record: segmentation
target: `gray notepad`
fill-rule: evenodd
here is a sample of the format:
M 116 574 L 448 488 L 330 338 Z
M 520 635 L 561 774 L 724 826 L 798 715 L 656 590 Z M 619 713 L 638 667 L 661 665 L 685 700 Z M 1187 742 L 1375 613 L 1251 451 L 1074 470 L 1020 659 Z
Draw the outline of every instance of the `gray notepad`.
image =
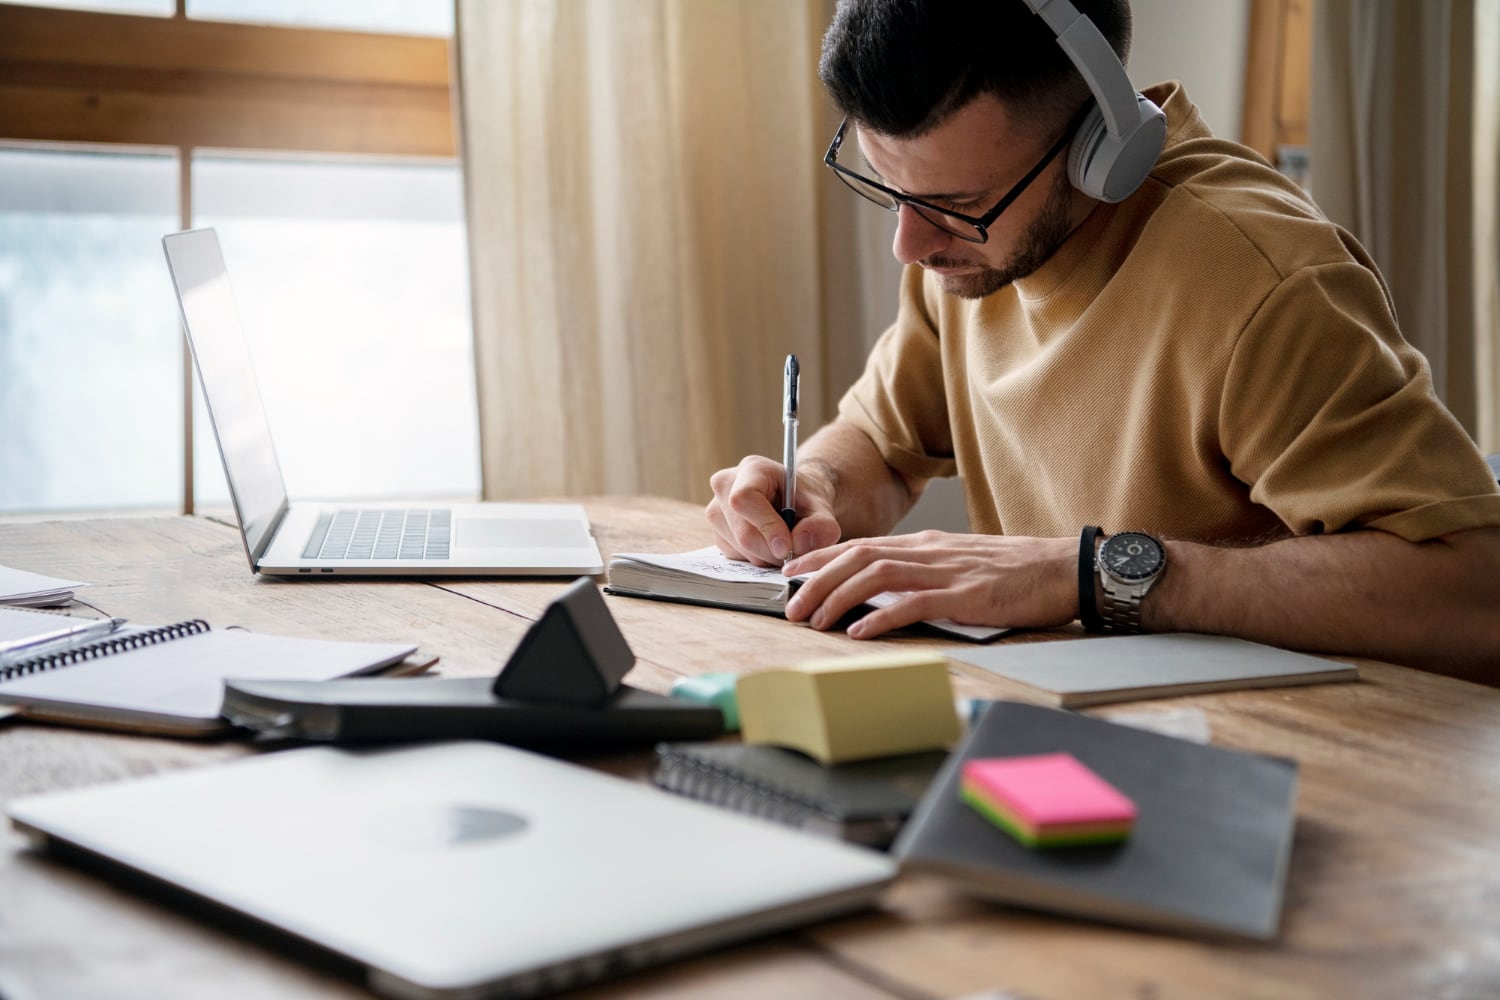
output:
M 1358 680 L 1356 666 L 1233 638 L 1189 633 L 1159 635 L 1124 636 L 946 651 L 950 659 L 985 669 L 1006 683 L 1017 695 L 1071 708 L 1099 704 L 1240 689 Z

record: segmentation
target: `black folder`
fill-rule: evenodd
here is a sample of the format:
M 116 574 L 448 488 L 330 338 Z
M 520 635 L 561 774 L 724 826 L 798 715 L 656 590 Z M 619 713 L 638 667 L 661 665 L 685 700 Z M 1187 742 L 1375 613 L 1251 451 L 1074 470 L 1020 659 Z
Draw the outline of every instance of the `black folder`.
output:
M 494 677 L 311 682 L 257 681 L 226 681 L 222 714 L 234 725 L 254 730 L 263 737 L 347 744 L 426 740 L 480 739 L 526 746 L 651 743 L 659 741 L 707 739 L 724 733 L 724 719 L 720 709 L 622 686 L 601 706 L 505 699 L 493 694 Z

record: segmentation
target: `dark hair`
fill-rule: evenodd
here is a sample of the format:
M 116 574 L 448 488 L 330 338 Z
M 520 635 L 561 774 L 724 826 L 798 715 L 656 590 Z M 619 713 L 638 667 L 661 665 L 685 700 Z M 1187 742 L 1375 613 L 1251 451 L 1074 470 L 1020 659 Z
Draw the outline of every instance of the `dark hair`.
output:
M 832 23 L 824 36 L 819 71 L 825 86 L 841 111 L 863 127 L 885 135 L 908 138 L 921 135 L 982 94 L 991 94 L 1039 123 L 1057 122 L 1072 116 L 1089 96 L 1087 86 L 1059 45 L 1051 29 L 1020 0 L 839 0 Z M 1128 0 L 1071 0 L 1081 13 L 1089 17 L 1123 60 L 1129 49 L 1131 18 Z

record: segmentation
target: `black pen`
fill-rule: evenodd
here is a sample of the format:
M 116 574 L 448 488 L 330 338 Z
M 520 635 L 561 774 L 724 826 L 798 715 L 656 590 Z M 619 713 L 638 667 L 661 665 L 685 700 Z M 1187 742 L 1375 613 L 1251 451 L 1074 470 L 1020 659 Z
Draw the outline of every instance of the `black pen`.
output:
M 779 514 L 789 529 L 793 527 L 797 519 L 795 509 L 795 469 L 797 442 L 799 379 L 799 364 L 796 354 L 789 354 L 786 359 L 784 371 L 783 414 L 784 437 L 783 446 L 784 481 L 783 504 Z

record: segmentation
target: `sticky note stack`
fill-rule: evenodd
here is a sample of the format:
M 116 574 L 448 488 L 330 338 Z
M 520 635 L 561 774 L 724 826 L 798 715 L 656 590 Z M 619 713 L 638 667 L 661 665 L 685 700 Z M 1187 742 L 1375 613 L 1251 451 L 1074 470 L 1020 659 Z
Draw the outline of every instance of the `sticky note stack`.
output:
M 963 763 L 960 791 L 964 801 L 1027 847 L 1046 847 L 1117 842 L 1130 836 L 1137 814 L 1136 804 L 1069 753 L 1054 753 L 1030 756 L 972 759 Z
M 946 658 L 932 651 L 905 650 L 815 659 L 739 677 L 736 690 L 743 742 L 771 744 L 795 749 L 829 765 L 950 747 L 961 734 Z

